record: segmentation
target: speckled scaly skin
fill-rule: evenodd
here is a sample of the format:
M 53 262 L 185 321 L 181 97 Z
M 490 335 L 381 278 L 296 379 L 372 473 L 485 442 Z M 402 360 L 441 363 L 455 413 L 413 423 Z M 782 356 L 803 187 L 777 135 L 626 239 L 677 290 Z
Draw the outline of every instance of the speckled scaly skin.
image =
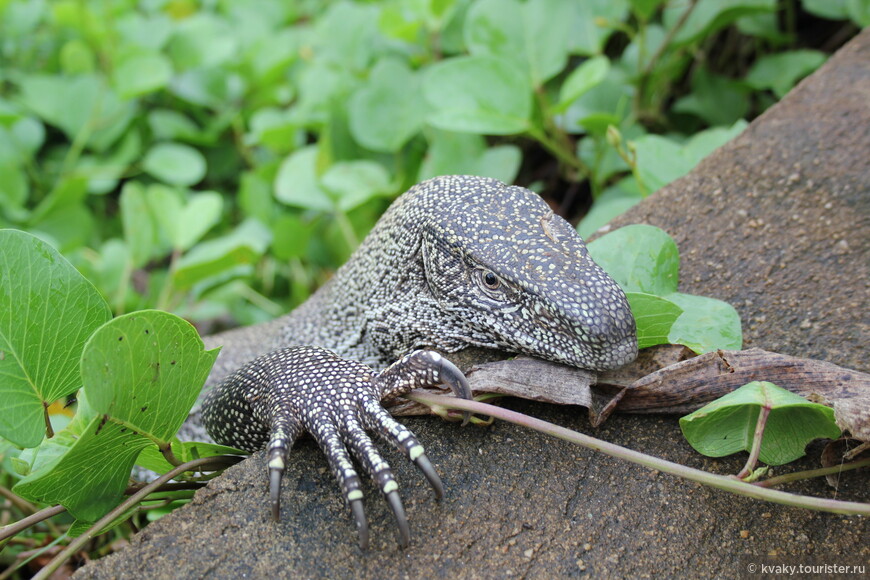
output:
M 327 365 L 331 370 L 325 383 L 313 381 L 324 358 L 311 351 L 279 351 L 293 344 L 326 347 L 341 356 L 381 369 L 414 349 L 433 349 L 447 354 L 471 346 L 508 350 L 593 370 L 613 369 L 634 360 L 637 350 L 635 324 L 622 289 L 589 258 L 585 245 L 572 226 L 551 211 L 536 193 L 491 179 L 468 176 L 445 176 L 422 182 L 396 200 L 347 262 L 328 283 L 295 311 L 268 324 L 231 331 L 207 340 L 208 346 L 224 345 L 208 384 L 225 379 L 206 399 L 203 412 L 215 441 L 247 449 L 260 449 L 278 424 L 288 445 L 305 428 L 317 437 L 324 429 L 336 435 L 321 445 L 333 466 L 343 461 L 344 444 L 365 464 L 366 452 L 346 425 L 349 415 L 361 417 L 359 423 L 385 433 L 385 424 L 370 419 L 383 413 L 381 406 L 354 394 L 367 389 L 359 368 L 348 361 Z M 405 387 L 417 380 L 401 365 L 387 370 Z M 271 401 L 262 408 L 243 405 L 241 399 Z M 230 373 L 264 353 L 271 353 L 235 374 Z M 229 423 L 236 426 L 231 437 L 220 426 Z M 346 491 L 349 485 L 342 472 L 339 477 Z
M 413 351 L 380 373 L 361 363 L 341 358 L 329 350 L 317 347 L 297 346 L 277 350 L 260 357 L 244 366 L 207 395 L 203 408 L 203 420 L 209 432 L 216 440 L 254 450 L 268 445 L 273 520 L 278 521 L 280 485 L 290 447 L 303 430 L 311 433 L 325 452 L 331 468 L 356 519 L 361 546 L 365 549 L 368 543 L 367 525 L 362 506 L 362 493 L 359 478 L 351 462 L 348 447 L 371 477 L 378 483 L 397 519 L 401 545 L 406 547 L 410 538 L 409 528 L 391 470 L 366 433 L 366 429 L 375 431 L 406 454 L 421 470 L 430 482 L 438 499 L 444 495 L 441 481 L 414 435 L 383 408 L 380 402 L 405 394 L 413 389 L 447 384 L 457 396 L 471 399 L 471 391 L 462 373 L 439 353 L 421 350 Z

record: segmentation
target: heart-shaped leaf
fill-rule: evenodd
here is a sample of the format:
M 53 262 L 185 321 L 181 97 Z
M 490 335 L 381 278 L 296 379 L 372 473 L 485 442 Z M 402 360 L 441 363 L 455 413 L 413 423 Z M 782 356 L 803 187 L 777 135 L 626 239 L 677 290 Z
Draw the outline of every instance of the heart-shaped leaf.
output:
M 48 404 L 75 391 L 80 386 L 79 361 L 84 345 L 95 329 L 111 317 L 109 307 L 94 286 L 51 246 L 29 234 L 14 230 L 0 230 L 0 397 L 3 401 L 3 411 L 0 415 L 0 435 L 22 447 L 33 447 L 41 441 L 46 429 L 44 418 L 45 408 Z
M 524 132 L 529 128 L 532 109 L 531 88 L 527 79 L 508 60 L 486 56 L 454 57 L 434 65 L 428 71 L 424 80 L 424 95 L 435 110 L 427 118 L 429 123 L 440 128 L 460 132 L 501 135 L 508 135 Z
M 679 420 L 684 435 L 694 449 L 705 455 L 712 457 L 721 457 L 752 448 L 759 414 L 764 407 L 769 410 L 759 456 L 760 460 L 769 465 L 782 465 L 804 456 L 807 443 L 815 439 L 824 438 L 836 439 L 841 433 L 835 422 L 833 409 L 819 404 L 813 403 L 770 382 L 754 381 L 718 399 Z
M 169 443 L 192 407 L 218 354 L 218 350 L 205 351 L 197 332 L 189 323 L 169 313 L 151 310 L 136 312 L 116 318 L 100 327 L 87 342 L 81 357 L 81 375 L 89 407 L 95 415 L 65 453 L 20 481 L 15 487 L 15 492 L 31 500 L 64 505 L 77 519 L 94 522 L 122 499 L 130 471 L 140 451 L 151 445 Z

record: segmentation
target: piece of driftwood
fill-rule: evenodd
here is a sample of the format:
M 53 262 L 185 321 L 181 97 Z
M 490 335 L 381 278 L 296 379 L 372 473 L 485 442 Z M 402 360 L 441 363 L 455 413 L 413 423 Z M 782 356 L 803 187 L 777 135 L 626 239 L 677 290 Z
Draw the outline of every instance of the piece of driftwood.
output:
M 741 351 L 717 351 L 696 356 L 682 346 L 665 345 L 643 350 L 637 361 L 618 370 L 599 374 L 528 357 L 461 365 L 475 394 L 493 393 L 558 404 L 580 405 L 588 408 L 593 425 L 599 425 L 614 411 L 634 413 L 688 413 L 752 381 L 765 380 L 810 399 L 833 407 L 838 425 L 861 441 L 870 441 L 870 375 L 822 361 L 788 356 L 755 348 Z M 427 408 L 402 400 L 390 410 L 397 415 L 427 414 Z

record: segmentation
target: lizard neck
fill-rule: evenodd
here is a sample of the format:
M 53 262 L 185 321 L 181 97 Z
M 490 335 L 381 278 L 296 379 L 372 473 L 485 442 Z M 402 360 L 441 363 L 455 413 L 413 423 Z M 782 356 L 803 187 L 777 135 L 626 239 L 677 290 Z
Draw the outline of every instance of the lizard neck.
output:
M 419 206 L 430 205 L 424 193 L 403 196 L 388 210 L 348 261 L 336 272 L 335 276 L 309 299 L 284 319 L 282 344 L 305 344 L 322 346 L 376 368 L 383 368 L 411 350 L 426 347 L 453 353 L 468 344 L 473 334 L 460 319 L 444 311 L 432 294 L 426 279 L 423 246 L 427 241 L 425 222 L 407 216 L 424 215 Z

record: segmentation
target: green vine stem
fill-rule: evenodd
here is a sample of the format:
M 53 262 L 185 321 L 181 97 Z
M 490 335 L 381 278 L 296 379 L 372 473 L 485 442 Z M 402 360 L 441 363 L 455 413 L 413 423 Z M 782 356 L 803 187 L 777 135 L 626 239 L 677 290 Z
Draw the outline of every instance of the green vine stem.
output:
M 770 405 L 763 405 L 757 419 L 751 451 L 744 467 L 736 476 L 739 479 L 746 479 L 754 472 L 759 456 L 767 420 L 769 416 L 771 409 Z
M 159 451 L 163 456 L 166 461 L 175 467 L 179 467 L 182 463 L 174 454 L 171 446 L 171 442 L 167 442 L 162 444 L 158 444 Z
M 870 466 L 870 458 L 829 467 L 790 473 L 770 478 L 753 484 L 760 487 L 773 487 L 798 480 L 829 475 L 836 475 L 847 471 Z
M 132 495 L 113 509 L 81 535 L 71 541 L 69 545 L 35 575 L 33 580 L 46 580 L 68 559 L 103 530 L 109 523 L 139 503 L 163 484 L 186 471 L 203 470 L 205 465 L 214 468 L 227 466 L 241 461 L 245 457 L 237 456 L 211 456 L 190 461 L 183 464 L 162 475 L 158 478 Z
M 40 510 L 16 522 L 0 528 L 0 543 L 7 539 L 12 537 L 24 530 L 34 525 L 66 511 L 63 506 L 57 505 Z
M 548 422 L 492 405 L 446 396 L 433 395 L 422 391 L 414 391 L 404 398 L 437 409 L 453 409 L 488 415 L 556 437 L 614 457 L 622 459 L 653 469 L 746 497 L 797 507 L 846 515 L 861 515 L 870 516 L 870 504 L 811 497 L 770 489 L 747 483 L 730 476 L 716 475 L 651 456 L 588 436 Z

